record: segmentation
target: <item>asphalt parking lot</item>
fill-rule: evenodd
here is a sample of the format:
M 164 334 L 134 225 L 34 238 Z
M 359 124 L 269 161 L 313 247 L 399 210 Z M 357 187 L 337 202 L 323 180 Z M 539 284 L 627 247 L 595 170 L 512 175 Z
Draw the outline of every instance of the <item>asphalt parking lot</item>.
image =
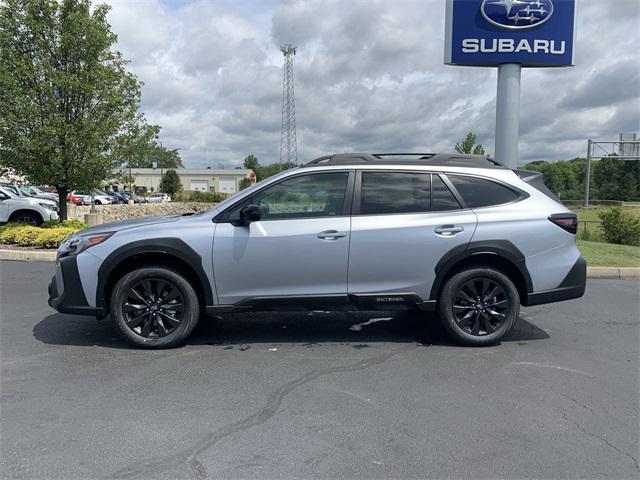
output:
M 476 349 L 454 346 L 416 315 L 380 312 L 336 313 L 243 314 L 214 319 L 200 326 L 186 347 L 162 351 L 144 351 L 128 348 L 108 321 L 57 314 L 46 305 L 46 288 L 53 269 L 53 263 L 0 262 L 1 456 L 2 478 L 578 478 L 639 478 L 639 285 L 634 281 L 591 280 L 584 299 L 522 310 L 521 319 L 506 341 L 495 347 Z

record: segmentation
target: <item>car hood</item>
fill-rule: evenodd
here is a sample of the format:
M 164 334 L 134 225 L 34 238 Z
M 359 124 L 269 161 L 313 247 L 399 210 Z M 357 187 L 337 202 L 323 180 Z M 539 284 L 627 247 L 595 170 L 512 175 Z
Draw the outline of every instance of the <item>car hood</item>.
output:
M 37 197 L 19 197 L 11 199 L 18 203 L 22 202 L 34 206 L 36 206 L 42 203 L 53 206 L 57 203 L 50 199 L 41 198 Z
M 179 215 L 171 215 L 169 216 L 155 216 L 135 218 L 119 221 L 104 223 L 82 230 L 79 233 L 83 235 L 104 232 L 114 232 L 121 231 L 126 229 L 161 223 L 165 223 L 174 222 L 186 217 Z

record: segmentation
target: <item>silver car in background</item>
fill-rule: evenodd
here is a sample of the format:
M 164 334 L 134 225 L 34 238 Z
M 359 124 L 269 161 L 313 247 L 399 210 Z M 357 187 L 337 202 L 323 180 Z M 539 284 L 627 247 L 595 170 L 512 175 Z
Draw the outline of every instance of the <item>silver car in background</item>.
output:
M 169 347 L 185 341 L 202 315 L 255 310 L 325 309 L 408 310 L 436 313 L 449 335 L 460 343 L 475 346 L 495 344 L 514 326 L 521 305 L 528 306 L 581 297 L 585 291 L 586 265 L 576 246 L 577 218 L 545 188 L 538 173 L 509 169 L 483 156 L 451 154 L 339 154 L 321 158 L 269 178 L 233 196 L 207 212 L 189 216 L 152 217 L 100 225 L 75 234 L 60 246 L 55 275 L 49 287 L 49 304 L 61 312 L 111 317 L 127 340 L 141 347 Z
M 146 197 L 147 203 L 162 203 L 171 202 L 171 198 L 168 194 L 164 193 L 153 193 Z

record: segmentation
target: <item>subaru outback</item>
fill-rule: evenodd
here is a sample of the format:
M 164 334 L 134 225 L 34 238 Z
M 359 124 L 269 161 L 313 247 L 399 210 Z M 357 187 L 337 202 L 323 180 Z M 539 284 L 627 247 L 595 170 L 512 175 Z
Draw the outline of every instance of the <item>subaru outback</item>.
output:
M 104 224 L 74 234 L 60 245 L 54 276 L 49 287 L 49 305 L 63 313 L 111 317 L 125 338 L 138 346 L 156 348 L 173 346 L 184 342 L 204 314 L 264 310 L 317 309 L 411 310 L 435 312 L 451 337 L 464 345 L 479 346 L 497 343 L 514 325 L 521 305 L 530 306 L 581 297 L 585 291 L 586 265 L 576 246 L 577 218 L 543 185 L 540 173 L 509 169 L 484 156 L 437 154 L 340 154 L 318 158 L 301 167 L 287 170 L 256 184 L 203 213 L 179 216 L 151 217 Z

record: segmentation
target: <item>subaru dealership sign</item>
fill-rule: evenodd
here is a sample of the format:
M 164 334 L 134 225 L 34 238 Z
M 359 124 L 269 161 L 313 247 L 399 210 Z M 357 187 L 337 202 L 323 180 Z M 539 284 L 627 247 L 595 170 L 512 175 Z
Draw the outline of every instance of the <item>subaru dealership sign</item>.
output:
M 480 66 L 496 66 L 502 64 L 518 64 L 524 67 L 547 67 L 570 66 L 574 64 L 575 0 L 447 0 L 446 13 L 445 63 L 453 65 Z

